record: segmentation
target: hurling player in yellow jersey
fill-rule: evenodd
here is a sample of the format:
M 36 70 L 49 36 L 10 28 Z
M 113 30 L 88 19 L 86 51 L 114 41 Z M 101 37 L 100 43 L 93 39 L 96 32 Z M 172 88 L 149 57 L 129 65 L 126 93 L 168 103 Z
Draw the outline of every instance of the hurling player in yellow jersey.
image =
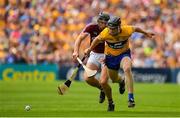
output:
M 155 34 L 151 33 L 145 31 L 140 28 L 128 25 L 121 26 L 121 21 L 119 17 L 114 16 L 112 17 L 111 17 L 107 24 L 107 28 L 104 29 L 93 41 L 90 47 L 85 50 L 85 54 L 88 55 L 93 48 L 98 44 L 103 41 L 107 42 L 106 43 L 105 48 L 105 63 L 108 69 L 108 74 L 111 79 L 113 83 L 119 83 L 124 80 L 118 75 L 118 71 L 120 67 L 123 69 L 125 75 L 126 83 L 127 81 L 128 97 L 128 107 L 134 107 L 135 105 L 133 91 L 134 93 L 133 86 L 133 81 L 131 69 L 132 67 L 131 52 L 129 46 L 129 37 L 135 32 L 143 33 L 146 36 L 150 38 Z

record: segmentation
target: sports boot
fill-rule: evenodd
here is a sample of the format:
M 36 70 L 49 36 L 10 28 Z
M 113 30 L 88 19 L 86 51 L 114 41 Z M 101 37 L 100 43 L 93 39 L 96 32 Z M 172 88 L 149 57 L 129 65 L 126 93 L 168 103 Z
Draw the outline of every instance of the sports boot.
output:
M 106 111 L 114 111 L 115 105 L 114 103 L 109 103 L 108 106 L 108 110 Z
M 131 98 L 128 102 L 128 107 L 130 108 L 134 108 L 135 106 L 135 101 L 132 99 Z
M 99 103 L 103 103 L 105 100 L 105 94 L 101 89 L 99 97 Z
M 120 94 L 123 94 L 125 91 L 125 80 L 121 80 L 123 81 L 119 82 L 119 90 Z

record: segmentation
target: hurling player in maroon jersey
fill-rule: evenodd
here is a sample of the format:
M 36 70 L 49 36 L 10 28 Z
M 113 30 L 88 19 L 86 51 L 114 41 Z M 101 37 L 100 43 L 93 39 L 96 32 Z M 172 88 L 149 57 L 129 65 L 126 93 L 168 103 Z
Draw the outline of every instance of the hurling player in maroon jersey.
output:
M 113 104 L 111 88 L 108 83 L 108 77 L 106 68 L 103 62 L 99 60 L 105 59 L 104 58 L 104 50 L 105 44 L 106 43 L 102 42 L 93 49 L 90 54 L 86 65 L 89 68 L 93 70 L 97 70 L 101 69 L 101 75 L 99 81 L 95 78 L 95 76 L 88 78 L 85 74 L 85 81 L 90 85 L 99 89 L 100 90 L 99 103 L 103 103 L 105 99 L 105 95 L 107 96 L 109 104 L 108 107 L 108 111 L 114 111 L 114 104 Z M 75 41 L 75 45 L 73 55 L 73 59 L 76 60 L 76 59 L 79 55 L 79 50 L 81 42 L 89 36 L 90 38 L 90 43 L 92 42 L 95 37 L 99 35 L 101 31 L 105 28 L 110 17 L 107 13 L 103 13 L 101 12 L 98 17 L 97 22 L 98 23 L 91 23 L 86 26 Z

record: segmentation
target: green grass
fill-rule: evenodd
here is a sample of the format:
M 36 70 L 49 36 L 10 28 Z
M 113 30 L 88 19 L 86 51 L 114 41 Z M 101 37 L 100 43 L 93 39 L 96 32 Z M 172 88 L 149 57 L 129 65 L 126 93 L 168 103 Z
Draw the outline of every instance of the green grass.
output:
M 180 116 L 180 85 L 170 84 L 141 84 L 135 83 L 135 93 L 136 107 L 132 109 L 127 108 L 127 93 L 121 96 L 118 92 L 118 84 L 111 84 L 113 92 L 113 96 L 115 104 L 115 112 L 107 112 L 107 100 L 104 104 L 99 104 L 98 101 L 99 91 L 89 86 L 83 82 L 73 82 L 71 87 L 66 95 L 62 96 L 57 94 L 56 88 L 59 83 L 63 83 L 63 81 L 55 81 L 51 82 L 43 81 L 0 81 L 0 117 L 17 116 L 17 117 L 24 116 L 22 117 L 40 116 L 42 117 L 45 116 L 57 117 L 55 116 L 64 117 L 119 117 L 123 116 L 132 117 L 132 116 L 139 117 L 167 117 Z M 28 112 L 24 110 L 25 105 L 30 105 L 32 109 Z

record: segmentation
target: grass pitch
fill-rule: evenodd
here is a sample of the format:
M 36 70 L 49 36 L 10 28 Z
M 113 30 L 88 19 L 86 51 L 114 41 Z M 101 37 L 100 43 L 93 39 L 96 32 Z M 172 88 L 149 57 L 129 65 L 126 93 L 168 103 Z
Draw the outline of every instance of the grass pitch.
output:
M 65 81 L 55 81 L 51 82 L 45 81 L 0 81 L 0 117 L 28 117 L 39 116 L 44 117 L 42 116 L 61 117 L 134 117 L 132 116 L 139 117 L 171 117 L 180 116 L 180 85 L 172 84 L 143 84 L 135 83 L 135 95 L 136 107 L 132 109 L 127 108 L 127 92 L 123 95 L 118 94 L 118 84 L 111 84 L 113 92 L 113 96 L 115 104 L 115 112 L 107 112 L 107 100 L 104 104 L 99 104 L 98 101 L 99 91 L 96 89 L 89 86 L 84 82 L 73 82 L 67 94 L 61 96 L 57 94 L 57 85 Z M 25 105 L 31 105 L 31 111 L 25 111 L 24 109 Z

